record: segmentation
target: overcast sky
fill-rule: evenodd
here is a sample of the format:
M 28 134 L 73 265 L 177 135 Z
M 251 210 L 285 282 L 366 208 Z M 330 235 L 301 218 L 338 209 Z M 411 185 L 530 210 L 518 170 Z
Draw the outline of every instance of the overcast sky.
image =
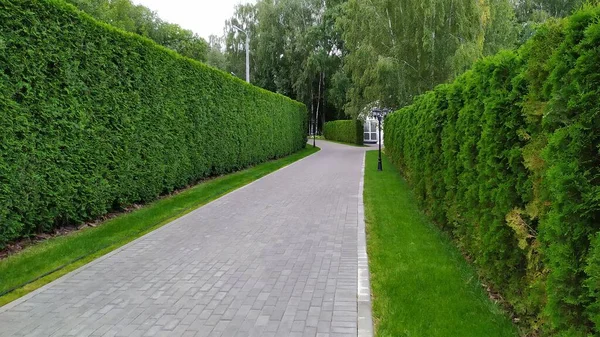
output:
M 235 5 L 242 3 L 255 2 L 255 0 L 133 0 L 134 3 L 143 5 L 158 13 L 158 16 L 164 21 L 178 24 L 182 27 L 193 31 L 208 41 L 208 37 L 212 34 L 219 36 L 223 35 L 224 22 L 233 15 Z

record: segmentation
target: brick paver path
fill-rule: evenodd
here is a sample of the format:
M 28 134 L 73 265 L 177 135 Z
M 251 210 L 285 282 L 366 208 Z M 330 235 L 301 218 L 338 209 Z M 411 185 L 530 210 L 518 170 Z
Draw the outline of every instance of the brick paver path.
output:
M 0 336 L 357 336 L 358 308 L 357 296 L 360 248 L 364 244 L 362 196 L 362 173 L 364 149 L 320 141 L 322 151 L 227 195 L 95 261 L 0 309 Z M 364 316 L 364 322 L 370 322 L 370 316 Z

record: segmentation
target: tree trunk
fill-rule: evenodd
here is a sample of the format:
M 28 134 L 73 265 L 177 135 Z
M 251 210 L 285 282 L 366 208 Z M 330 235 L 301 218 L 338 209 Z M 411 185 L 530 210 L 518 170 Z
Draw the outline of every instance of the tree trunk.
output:
M 326 121 L 326 115 L 325 111 L 326 107 L 325 100 L 325 73 L 323 72 L 321 73 L 321 77 L 322 87 L 321 85 L 322 90 L 321 97 L 323 109 L 324 110 L 322 114 L 322 124 L 323 126 Z
M 318 89 L 317 99 L 316 116 L 315 121 L 318 125 L 319 117 L 319 113 L 321 97 L 321 87 L 322 77 L 322 73 L 320 73 Z
M 314 106 L 313 91 L 311 87 L 310 92 L 310 126 L 312 130 L 310 131 L 314 134 L 316 132 L 315 121 Z

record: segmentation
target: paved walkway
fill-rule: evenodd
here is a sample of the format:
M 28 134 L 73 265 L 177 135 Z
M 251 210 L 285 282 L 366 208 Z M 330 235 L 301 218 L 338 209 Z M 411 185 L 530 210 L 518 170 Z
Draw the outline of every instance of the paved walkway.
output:
M 362 197 L 362 169 L 365 149 L 319 141 L 320 152 L 229 194 L 95 261 L 0 309 L 0 336 L 358 336 L 369 336 L 371 326 L 367 272 L 363 269 L 366 265 Z

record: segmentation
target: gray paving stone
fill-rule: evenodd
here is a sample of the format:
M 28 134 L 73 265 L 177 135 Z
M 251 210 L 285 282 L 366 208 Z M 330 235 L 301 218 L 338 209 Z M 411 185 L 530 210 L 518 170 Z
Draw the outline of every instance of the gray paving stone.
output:
M 364 249 L 364 212 L 362 202 L 362 169 L 365 149 L 319 141 L 320 152 L 248 185 L 194 211 L 0 309 L 0 336 L 334 336 L 357 336 L 359 331 L 372 332 L 371 324 L 366 253 Z

